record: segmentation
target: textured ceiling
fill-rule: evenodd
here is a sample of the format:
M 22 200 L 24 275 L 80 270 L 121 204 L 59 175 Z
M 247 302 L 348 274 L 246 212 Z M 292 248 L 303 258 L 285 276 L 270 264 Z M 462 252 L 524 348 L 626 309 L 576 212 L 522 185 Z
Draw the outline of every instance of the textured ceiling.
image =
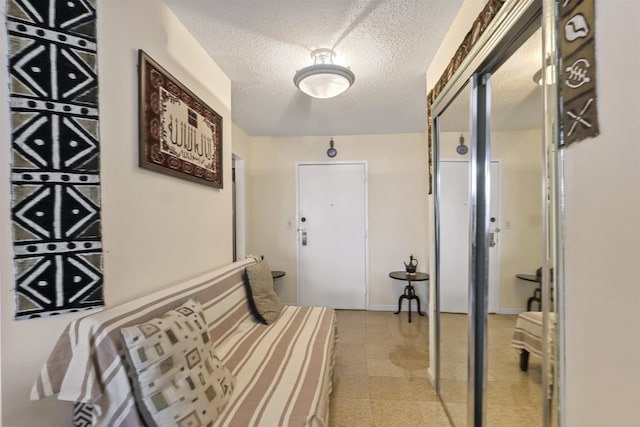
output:
M 542 62 L 542 37 L 541 30 L 538 30 L 494 73 L 491 80 L 492 98 L 492 125 L 494 129 L 506 130 L 542 128 L 543 117 L 542 100 L 542 88 L 533 79 L 533 75 L 540 69 Z
M 426 126 L 425 72 L 463 0 L 163 0 L 232 80 L 232 120 L 249 134 L 255 136 L 282 136 L 376 134 L 422 132 Z M 492 77 L 492 128 L 505 130 L 539 127 L 541 114 L 540 88 L 530 78 L 542 62 L 540 32 L 536 32 Z M 338 53 L 335 62 L 350 67 L 357 77 L 353 87 L 340 96 L 330 99 L 314 99 L 300 92 L 293 84 L 293 76 L 297 70 L 311 64 L 310 52 L 317 47 L 331 47 Z M 447 127 L 455 128 L 468 127 L 468 108 L 466 103 L 455 102 L 449 109 Z
M 232 116 L 235 123 L 252 136 L 282 136 L 372 134 L 422 132 L 426 126 L 425 72 L 461 4 L 461 0 L 163 0 L 232 80 Z M 350 67 L 356 76 L 355 84 L 345 93 L 333 99 L 312 99 L 295 88 L 292 80 L 296 70 L 311 64 L 310 52 L 317 47 L 329 47 L 336 51 L 335 63 Z

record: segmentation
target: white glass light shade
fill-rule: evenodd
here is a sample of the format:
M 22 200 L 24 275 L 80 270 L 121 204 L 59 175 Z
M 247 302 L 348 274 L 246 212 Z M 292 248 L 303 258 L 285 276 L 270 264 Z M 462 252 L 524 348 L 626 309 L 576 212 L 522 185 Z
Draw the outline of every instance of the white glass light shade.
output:
M 294 82 L 298 88 L 308 95 L 317 98 L 325 99 L 334 97 L 346 91 L 353 83 L 355 79 L 355 75 L 347 68 L 331 64 L 317 64 L 304 68 L 297 72 L 294 78 Z
M 331 62 L 334 55 L 333 51 L 329 49 L 317 49 L 312 52 L 312 57 L 315 58 L 315 63 L 296 72 L 294 76 L 294 84 L 304 93 L 312 97 L 324 99 L 334 97 L 346 91 L 355 82 L 355 76 L 353 72 L 344 66 L 336 65 Z

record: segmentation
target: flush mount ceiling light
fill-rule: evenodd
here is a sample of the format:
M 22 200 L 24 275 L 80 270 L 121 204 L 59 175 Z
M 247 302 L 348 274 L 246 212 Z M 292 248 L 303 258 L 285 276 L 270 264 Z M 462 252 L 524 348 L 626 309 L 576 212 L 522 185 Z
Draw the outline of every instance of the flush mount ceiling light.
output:
M 346 91 L 355 82 L 355 76 L 353 72 L 346 67 L 334 64 L 333 60 L 335 53 L 332 49 L 324 48 L 320 48 L 312 51 L 311 56 L 314 60 L 314 64 L 306 67 L 296 72 L 293 80 L 295 85 L 303 92 L 311 97 L 324 99 L 334 97 Z
M 546 68 L 546 77 L 547 85 L 552 85 L 555 81 L 555 70 L 553 66 L 549 64 Z M 537 85 L 542 86 L 543 82 L 542 69 L 540 69 L 533 75 L 532 79 Z
M 545 77 L 547 85 L 551 85 L 551 84 L 555 83 L 556 78 L 555 74 L 556 72 L 556 68 L 554 64 L 553 64 L 549 58 L 546 62 L 545 73 Z M 543 78 L 542 74 L 544 70 L 540 69 L 533 75 L 532 79 L 535 83 L 541 86 L 543 85 Z

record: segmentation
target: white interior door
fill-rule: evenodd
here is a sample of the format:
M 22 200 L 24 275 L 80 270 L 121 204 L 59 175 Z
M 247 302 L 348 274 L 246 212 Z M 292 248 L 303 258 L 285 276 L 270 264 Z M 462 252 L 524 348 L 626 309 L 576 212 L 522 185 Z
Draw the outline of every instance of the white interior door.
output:
M 367 291 L 366 274 L 367 245 L 366 240 L 366 168 L 364 163 L 331 163 L 327 164 L 298 164 L 298 301 L 300 305 L 311 306 L 325 306 L 342 309 L 366 309 L 366 295 Z
M 440 201 L 439 205 L 440 213 L 440 308 L 440 312 L 468 313 L 469 254 L 470 224 L 469 187 L 469 163 L 465 161 L 440 161 Z M 491 218 L 495 219 L 490 228 L 494 235 L 495 244 L 490 250 L 489 283 L 489 312 L 496 312 L 498 308 L 499 282 L 499 230 L 495 230 L 499 221 L 499 191 L 500 185 L 499 162 L 491 161 Z

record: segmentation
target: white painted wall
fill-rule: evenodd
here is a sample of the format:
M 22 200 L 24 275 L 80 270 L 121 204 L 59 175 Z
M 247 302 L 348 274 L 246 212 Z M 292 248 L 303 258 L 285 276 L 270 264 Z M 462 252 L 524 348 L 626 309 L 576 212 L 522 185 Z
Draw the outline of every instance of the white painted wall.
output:
M 640 180 L 638 128 L 640 86 L 632 71 L 640 69 L 640 27 L 637 22 L 640 15 L 640 2 L 634 0 L 596 1 L 596 55 L 598 71 L 598 103 L 600 122 L 600 136 L 573 145 L 565 150 L 566 220 L 566 380 L 566 426 L 594 427 L 599 426 L 625 427 L 638 424 L 640 377 L 640 343 L 637 330 L 637 315 L 640 298 L 640 229 L 637 221 L 640 214 Z
M 499 304 L 501 312 L 512 313 L 526 309 L 526 300 L 532 295 L 536 285 L 530 282 L 525 282 L 514 277 L 519 273 L 535 274 L 535 270 L 542 265 L 542 133 L 540 129 L 531 129 L 527 130 L 491 132 L 492 159 L 499 159 L 502 165 L 500 239 L 500 295 Z M 510 221 L 510 228 L 507 227 L 506 221 Z
M 369 256 L 369 303 L 372 310 L 397 310 L 398 297 L 403 293 L 405 283 L 388 278 L 389 272 L 404 269 L 403 261 L 407 261 L 411 253 L 419 260 L 419 271 L 427 271 L 427 177 L 425 172 L 427 163 L 426 142 L 422 134 L 398 134 L 394 135 L 364 135 L 334 136 L 335 148 L 339 151 L 335 161 L 363 160 L 368 162 Z M 325 151 L 329 148 L 329 137 L 317 137 L 257 137 L 252 140 L 250 167 L 250 198 L 252 207 L 249 217 L 250 229 L 248 247 L 250 253 L 264 255 L 272 268 L 286 271 L 286 276 L 278 280 L 277 289 L 280 296 L 286 303 L 297 303 L 296 238 L 296 161 L 329 161 Z M 422 301 L 426 302 L 426 282 L 415 284 Z M 286 228 L 290 220 L 293 227 Z
M 232 126 L 233 134 L 232 150 L 234 154 L 244 159 L 248 159 L 251 155 L 251 145 L 252 137 L 234 123 Z
M 102 219 L 104 254 L 105 299 L 108 306 L 118 304 L 231 261 L 231 146 L 230 81 L 160 0 L 99 0 L 98 5 L 101 158 L 102 172 Z M 219 190 L 138 168 L 138 114 L 137 49 L 143 49 L 177 78 L 223 116 L 224 190 Z M 0 193 L 0 284 L 2 388 L 2 426 L 21 427 L 46 426 L 69 426 L 70 404 L 51 399 L 29 402 L 30 388 L 60 332 L 76 316 L 70 315 L 17 322 L 13 320 L 14 305 L 12 256 L 9 218 L 9 148 L 7 98 L 6 30 L 4 17 L 0 22 L 0 99 L 1 138 L 4 149 L 0 150 L 0 174 L 3 184 Z

